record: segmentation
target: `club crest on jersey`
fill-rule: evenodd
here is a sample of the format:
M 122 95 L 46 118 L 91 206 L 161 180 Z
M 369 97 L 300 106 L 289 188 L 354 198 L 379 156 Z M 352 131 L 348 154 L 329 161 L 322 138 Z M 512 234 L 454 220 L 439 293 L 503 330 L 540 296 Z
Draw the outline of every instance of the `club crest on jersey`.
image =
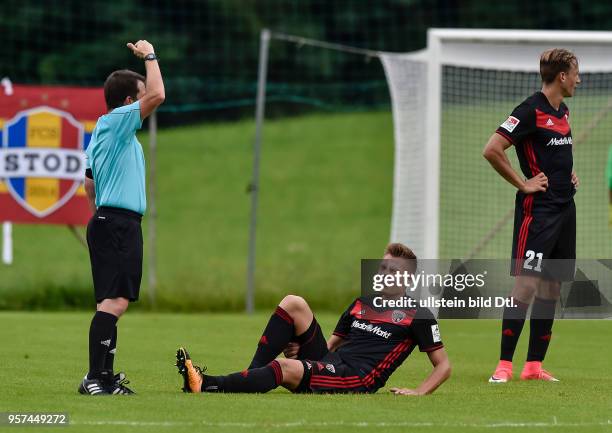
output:
M 326 364 L 325 368 L 332 373 L 335 373 L 335 369 L 334 365 L 330 364 Z
M 505 122 L 500 125 L 501 127 L 505 129 L 509 132 L 513 132 L 513 131 L 520 122 L 521 121 L 517 118 L 513 116 L 509 116 Z
M 16 202 L 33 215 L 42 218 L 54 212 L 66 203 L 76 192 L 83 179 L 85 167 L 84 142 L 84 127 L 70 113 L 44 106 L 41 106 L 19 112 L 4 124 L 0 152 L 0 177 L 5 179 L 8 191 Z
M 406 317 L 406 313 L 400 310 L 393 310 L 392 315 L 392 322 L 394 323 L 398 323 L 403 321 Z

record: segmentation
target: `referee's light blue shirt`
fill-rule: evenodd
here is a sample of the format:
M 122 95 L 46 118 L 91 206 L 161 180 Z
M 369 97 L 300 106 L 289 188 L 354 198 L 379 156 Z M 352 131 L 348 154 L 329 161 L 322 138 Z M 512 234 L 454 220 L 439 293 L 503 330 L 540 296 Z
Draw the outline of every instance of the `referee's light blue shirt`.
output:
M 140 103 L 137 101 L 132 104 L 116 108 L 109 113 L 100 117 L 93 131 L 90 143 L 86 151 L 87 162 L 86 167 L 91 168 L 95 185 L 96 201 L 96 207 L 107 206 L 127 209 L 141 214 L 145 214 L 146 206 L 145 177 L 145 162 L 142 147 L 135 135 L 136 131 L 141 128 Z

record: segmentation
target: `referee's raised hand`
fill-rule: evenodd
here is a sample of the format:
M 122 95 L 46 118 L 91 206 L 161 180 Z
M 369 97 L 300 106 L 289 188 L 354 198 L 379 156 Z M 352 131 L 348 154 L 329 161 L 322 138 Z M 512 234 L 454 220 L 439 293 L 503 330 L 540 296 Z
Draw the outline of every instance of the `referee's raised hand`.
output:
M 140 40 L 134 44 L 135 43 L 127 43 L 127 47 L 132 50 L 133 54 L 138 57 L 142 59 L 149 54 L 154 53 L 154 48 L 152 44 L 145 40 Z
M 525 181 L 524 185 L 521 189 L 522 192 L 526 194 L 532 194 L 538 192 L 546 191 L 548 187 L 548 179 L 544 173 L 540 171 L 540 173 L 533 177 Z

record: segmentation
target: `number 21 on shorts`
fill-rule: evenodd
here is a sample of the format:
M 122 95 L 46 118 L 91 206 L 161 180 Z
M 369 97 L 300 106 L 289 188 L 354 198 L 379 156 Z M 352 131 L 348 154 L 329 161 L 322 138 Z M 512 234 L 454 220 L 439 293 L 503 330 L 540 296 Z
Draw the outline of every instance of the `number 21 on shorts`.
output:
M 538 271 L 536 272 L 541 272 L 542 270 L 541 266 L 543 258 L 543 252 L 536 253 L 532 250 L 528 250 L 525 254 L 525 258 L 523 266 L 524 269 Z M 534 267 L 532 263 L 537 257 L 537 261 Z

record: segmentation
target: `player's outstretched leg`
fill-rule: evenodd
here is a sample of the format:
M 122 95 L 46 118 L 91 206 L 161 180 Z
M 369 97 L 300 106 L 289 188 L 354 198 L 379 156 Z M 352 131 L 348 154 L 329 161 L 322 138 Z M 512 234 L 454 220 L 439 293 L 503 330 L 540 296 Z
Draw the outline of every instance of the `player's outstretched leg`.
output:
M 560 295 L 560 283 L 553 281 L 543 281 L 534 300 L 530 318 L 530 337 L 527 357 L 527 361 L 521 374 L 521 379 L 526 380 L 541 380 L 554 382 L 559 381 L 554 376 L 542 368 L 542 364 L 549 346 L 552 335 L 552 331 L 557 301 Z
M 302 340 L 304 335 L 314 334 L 317 329 L 320 329 L 308 304 L 302 297 L 291 295 L 287 295 L 279 304 L 275 311 L 270 318 L 265 328 L 259 341 L 257 349 L 249 366 L 249 369 L 266 366 L 276 358 L 287 346 L 289 342 Z M 310 355 L 310 359 L 318 359 Z
M 500 359 L 494 372 L 488 381 L 491 383 L 505 383 L 511 380 L 513 375 L 512 361 L 515 350 L 524 325 L 530 300 L 537 288 L 540 279 L 533 277 L 522 276 L 516 278 L 516 283 L 511 295 L 514 300 L 515 307 L 505 306 L 503 316 L 502 325 L 501 340 Z
M 183 391 L 189 393 L 212 392 L 239 393 L 265 393 L 281 385 L 291 389 L 297 387 L 303 377 L 303 366 L 301 361 L 284 359 L 274 360 L 266 366 L 242 371 L 223 376 L 211 376 L 204 374 L 207 369 L 194 365 L 186 349 L 180 347 L 177 352 L 177 367 L 179 372 L 183 377 Z

